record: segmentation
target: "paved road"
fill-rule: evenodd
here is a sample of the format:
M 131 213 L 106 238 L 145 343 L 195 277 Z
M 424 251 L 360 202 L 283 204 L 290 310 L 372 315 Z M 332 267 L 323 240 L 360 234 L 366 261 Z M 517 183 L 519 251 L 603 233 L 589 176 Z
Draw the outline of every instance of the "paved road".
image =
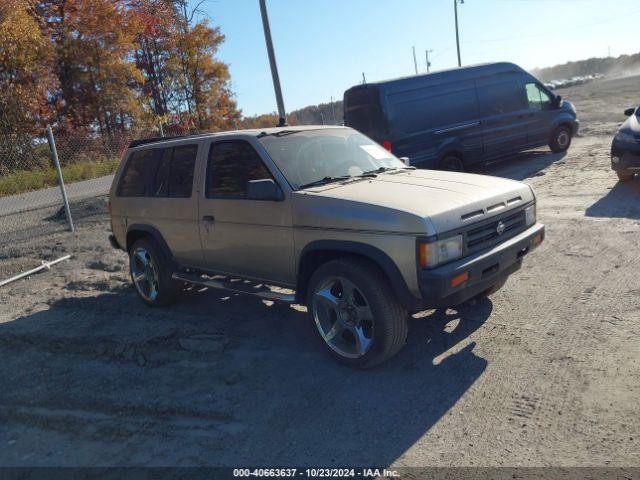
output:
M 0 217 L 55 205 L 62 205 L 62 198 L 59 186 L 1 198 L 0 199 Z M 110 175 L 94 179 L 74 183 L 66 185 L 68 198 L 72 200 L 88 197 L 102 195 L 108 193 L 112 181 L 113 175 Z

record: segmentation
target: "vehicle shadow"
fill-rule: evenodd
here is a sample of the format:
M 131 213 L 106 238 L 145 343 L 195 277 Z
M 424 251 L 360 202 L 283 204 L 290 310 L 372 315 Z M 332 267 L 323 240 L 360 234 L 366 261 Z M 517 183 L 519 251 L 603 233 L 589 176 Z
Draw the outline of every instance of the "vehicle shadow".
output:
M 632 181 L 617 182 L 613 188 L 603 197 L 586 209 L 586 215 L 590 217 L 598 217 L 619 218 L 640 219 L 640 176 L 637 175 Z
M 390 465 L 424 436 L 458 401 L 487 368 L 487 361 L 474 353 L 475 343 L 464 341 L 484 323 L 493 309 L 489 299 L 454 309 L 424 312 L 411 319 L 409 341 L 402 352 L 386 364 L 370 371 L 356 371 L 333 362 L 325 352 L 313 325 L 301 308 L 263 302 L 253 298 L 209 292 L 192 294 L 187 301 L 165 310 L 145 308 L 129 287 L 114 292 L 60 299 L 51 303 L 49 308 L 0 325 L 0 374 L 11 387 L 0 390 L 0 408 L 3 412 L 4 435 L 29 448 L 29 465 L 136 465 L 301 466 Z M 19 465 L 21 460 L 6 449 L 0 455 L 2 465 Z M 49 451 L 63 452 L 60 457 L 52 456 Z
M 563 160 L 566 156 L 568 152 L 557 153 L 553 153 L 547 150 L 533 150 L 520 153 L 504 159 L 490 163 L 483 164 L 470 168 L 471 173 L 503 177 L 515 180 L 522 180 L 543 174 L 543 170 L 552 164 Z

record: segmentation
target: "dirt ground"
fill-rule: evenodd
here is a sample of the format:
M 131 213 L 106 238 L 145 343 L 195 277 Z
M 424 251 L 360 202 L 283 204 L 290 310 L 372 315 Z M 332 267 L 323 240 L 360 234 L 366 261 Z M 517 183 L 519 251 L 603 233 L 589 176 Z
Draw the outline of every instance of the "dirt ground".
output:
M 104 218 L 80 225 L 76 235 L 59 233 L 4 247 L 0 252 L 0 278 L 38 263 L 40 259 L 72 254 L 74 259 L 47 272 L 0 289 L 0 465 L 7 466 L 187 466 L 200 465 L 233 466 L 640 466 L 640 179 L 621 185 L 609 167 L 609 145 L 625 108 L 639 104 L 640 77 L 600 81 L 559 92 L 576 105 L 583 127 L 566 157 L 542 150 L 478 169 L 480 173 L 522 180 L 534 186 L 539 202 L 539 219 L 547 225 L 547 240 L 492 300 L 447 311 L 426 311 L 412 319 L 407 347 L 392 361 L 373 371 L 354 371 L 336 364 L 326 355 L 303 308 L 269 304 L 256 299 L 204 291 L 167 310 L 150 309 L 139 303 L 128 279 L 125 254 L 111 249 L 107 243 L 108 225 Z

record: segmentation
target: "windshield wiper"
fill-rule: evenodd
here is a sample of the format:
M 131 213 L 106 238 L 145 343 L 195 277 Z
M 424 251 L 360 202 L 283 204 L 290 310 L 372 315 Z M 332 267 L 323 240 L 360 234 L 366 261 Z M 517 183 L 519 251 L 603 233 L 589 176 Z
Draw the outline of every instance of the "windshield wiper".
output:
M 383 173 L 390 171 L 405 170 L 414 170 L 417 168 L 412 166 L 398 167 L 386 167 L 382 166 L 377 169 L 369 171 L 367 171 L 362 174 L 364 176 L 369 175 L 373 175 Z
M 305 130 L 281 130 L 276 132 L 270 133 L 264 131 L 257 135 L 257 138 L 261 138 L 267 136 L 271 136 L 280 137 L 294 134 L 307 131 L 314 130 L 312 129 L 307 129 Z
M 383 173 L 388 171 L 397 170 L 397 167 L 386 167 L 382 166 L 377 169 L 364 172 L 362 175 L 366 175 Z
M 337 181 L 345 180 L 353 177 L 347 175 L 344 176 L 340 176 L 336 177 L 332 176 L 327 176 L 321 179 L 299 186 L 298 189 L 304 189 L 315 186 L 320 185 L 331 183 Z
M 353 179 L 372 178 L 376 178 L 377 174 L 373 172 L 365 172 L 358 175 L 346 175 L 334 177 L 335 176 L 328 176 L 316 181 L 308 183 L 298 187 L 298 189 L 303 189 L 318 185 L 326 184 L 331 183 L 337 181 Z

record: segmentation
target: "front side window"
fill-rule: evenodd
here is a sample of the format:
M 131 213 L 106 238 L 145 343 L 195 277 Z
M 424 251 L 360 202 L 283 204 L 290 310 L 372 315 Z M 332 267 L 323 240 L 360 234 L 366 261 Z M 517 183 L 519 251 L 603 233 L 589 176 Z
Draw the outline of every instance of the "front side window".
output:
M 533 83 L 526 84 L 526 89 L 527 97 L 529 108 L 539 110 L 545 110 L 550 108 L 551 102 L 551 98 L 547 92 L 540 88 L 537 84 Z
M 209 151 L 206 186 L 206 197 L 211 198 L 247 198 L 247 183 L 252 180 L 271 179 L 272 177 L 259 155 L 251 145 L 244 141 L 227 141 L 212 144 Z
M 291 186 L 296 189 L 327 178 L 356 177 L 368 172 L 374 172 L 379 169 L 406 168 L 405 164 L 389 152 L 367 137 L 350 128 L 321 128 L 317 129 L 295 130 L 281 134 L 266 135 L 260 138 L 261 143 Z

